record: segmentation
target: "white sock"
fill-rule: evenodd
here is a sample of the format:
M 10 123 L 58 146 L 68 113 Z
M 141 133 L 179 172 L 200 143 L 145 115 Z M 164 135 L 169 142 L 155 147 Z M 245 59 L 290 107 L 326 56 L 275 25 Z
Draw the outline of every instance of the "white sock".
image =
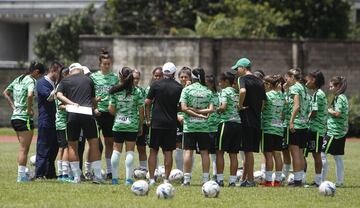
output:
M 156 165 L 155 168 L 156 166 L 158 170 L 159 168 L 159 158 L 157 154 L 156 159 Z
M 212 163 L 213 175 L 216 175 L 217 174 L 216 159 L 216 154 L 210 154 L 210 156 Z
M 236 183 L 237 178 L 236 174 L 234 177 L 234 175 L 230 175 L 229 178 L 229 183 Z
M 112 173 L 111 170 L 112 172 L 111 163 L 111 158 L 106 158 L 106 168 L 107 166 L 106 171 L 107 175 L 108 173 Z
M 265 163 L 261 163 L 261 166 L 260 171 L 264 173 L 266 172 L 266 168 Z
M 20 166 L 19 164 L 18 169 L 18 177 L 22 177 L 22 178 L 26 176 L 26 166 Z
M 265 180 L 268 181 L 272 181 L 272 177 L 273 171 L 265 171 Z
M 335 155 L 333 156 L 336 164 L 336 183 L 339 184 L 343 184 L 344 182 L 344 168 L 343 155 Z
M 315 174 L 315 183 L 318 185 L 320 185 L 322 181 L 321 174 Z
M 302 175 L 302 183 L 304 183 L 305 185 L 306 181 L 306 173 L 303 171 L 305 170 L 301 171 Z
M 81 177 L 81 172 L 79 164 L 79 161 L 73 161 L 75 162 L 70 162 L 70 166 L 73 173 L 74 179 L 74 180 L 79 182 L 80 181 L 81 181 L 80 175 Z
M 328 164 L 327 157 L 325 153 L 321 153 L 322 162 L 323 166 L 322 171 L 322 180 L 325 181 L 326 179 L 326 178 L 328 171 Z
M 125 167 L 126 165 L 126 179 L 128 179 L 132 178 L 133 172 L 133 165 L 134 157 L 134 153 L 133 151 L 130 151 L 126 152 Z
M 298 172 L 294 172 L 294 181 L 302 181 L 303 175 L 302 176 L 302 171 L 296 171 Z
M 183 150 L 178 148 L 175 151 L 175 158 L 176 168 L 182 171 L 183 169 Z
M 69 175 L 69 161 L 62 161 L 62 167 L 63 175 Z
M 217 177 L 216 178 L 218 182 L 219 182 L 224 180 L 224 174 L 217 174 Z
M 85 173 L 91 173 L 91 162 L 87 161 L 85 163 Z
M 284 164 L 283 171 L 283 172 L 286 177 L 288 177 L 290 171 L 291 165 L 292 164 Z
M 206 182 L 209 181 L 209 173 L 203 173 L 203 177 L 202 180 L 204 184 Z
M 62 160 L 57 160 L 57 163 L 58 175 L 61 176 L 63 175 Z
M 140 167 L 146 169 L 147 169 L 147 160 L 142 160 L 144 161 L 140 161 Z
M 94 171 L 94 176 L 98 178 L 98 179 L 102 179 L 102 176 L 101 169 L 102 171 L 101 166 L 102 168 L 101 164 L 101 160 L 97 160 L 99 161 L 93 161 L 91 164 L 92 167 Z
M 281 182 L 282 180 L 282 176 L 281 178 L 282 174 L 282 171 L 275 171 L 275 181 Z
M 168 179 L 164 179 L 163 182 L 164 183 L 169 183 L 169 180 Z
M 191 181 L 191 173 L 184 173 L 184 183 L 192 182 Z
M 119 151 L 113 150 L 111 159 L 112 171 L 112 178 L 114 179 L 118 179 L 119 177 L 119 164 L 121 153 Z

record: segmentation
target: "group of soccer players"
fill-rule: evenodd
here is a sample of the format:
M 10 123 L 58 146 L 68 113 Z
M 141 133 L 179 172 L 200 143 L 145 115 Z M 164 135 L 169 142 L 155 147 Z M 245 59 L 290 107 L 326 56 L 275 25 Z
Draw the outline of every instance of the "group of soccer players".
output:
M 325 83 L 324 75 L 319 71 L 310 72 L 305 77 L 299 68 L 291 69 L 284 75 L 266 75 L 261 71 L 252 72 L 250 59 L 240 58 L 230 71 L 220 73 L 217 80 L 214 75 L 206 75 L 204 69 L 184 67 L 177 72 L 175 65 L 169 62 L 163 66 L 153 69 L 150 86 L 145 88 L 139 86 L 141 75 L 140 71 L 124 66 L 117 75 L 111 71 L 112 59 L 108 52 L 104 50 L 99 57 L 99 71 L 92 73 L 86 68 L 77 63 L 61 68 L 54 93 L 57 108 L 56 117 L 56 128 L 59 146 L 58 163 L 59 179 L 79 183 L 84 178 L 92 178 L 94 183 L 103 183 L 104 179 L 101 173 L 101 161 L 102 141 L 105 145 L 106 174 L 105 179 L 110 179 L 113 185 L 119 184 L 119 170 L 124 169 L 118 165 L 122 154 L 125 158 L 125 173 L 124 182 L 127 186 L 133 183 L 135 146 L 139 154 L 139 166 L 149 171 L 149 185 L 155 184 L 155 169 L 159 162 L 157 158 L 159 147 L 163 150 L 165 173 L 164 182 L 168 182 L 175 149 L 175 168 L 182 170 L 184 174 L 183 186 L 187 186 L 191 183 L 194 160 L 194 151 L 200 154 L 202 167 L 202 184 L 210 180 L 210 163 L 213 169 L 213 177 L 220 186 L 224 186 L 224 152 L 228 153 L 230 161 L 228 186 L 236 186 L 237 178 L 236 173 L 239 166 L 244 166 L 244 171 L 240 183 L 240 187 L 251 187 L 256 185 L 254 181 L 254 159 L 253 152 L 263 152 L 265 167 L 265 179 L 261 186 L 284 186 L 282 175 L 288 176 L 292 165 L 295 180 L 287 186 L 303 186 L 307 169 L 306 158 L 311 151 L 315 166 L 315 179 L 312 185 L 317 186 L 326 178 L 328 167 L 327 154 L 333 155 L 336 163 L 336 186 L 342 186 L 344 181 L 344 166 L 343 159 L 348 122 L 348 103 L 345 93 L 347 80 L 343 77 L 332 77 L 329 82 L 329 99 L 322 89 Z M 45 74 L 45 66 L 39 63 L 32 63 L 27 73 L 15 79 L 4 91 L 4 95 L 13 109 L 11 123 L 18 136 L 20 147 L 18 161 L 18 182 L 28 181 L 25 171 L 28 153 L 32 138 L 33 122 L 32 102 L 37 78 Z M 86 157 L 84 174 L 80 169 L 78 140 L 81 130 L 89 145 L 89 152 Z M 92 107 L 93 115 L 84 115 L 66 111 L 66 105 L 84 106 Z M 149 159 L 146 149 L 148 145 L 150 149 Z M 240 163 L 238 157 L 239 151 L 242 155 Z M 175 80 L 176 72 L 180 83 Z

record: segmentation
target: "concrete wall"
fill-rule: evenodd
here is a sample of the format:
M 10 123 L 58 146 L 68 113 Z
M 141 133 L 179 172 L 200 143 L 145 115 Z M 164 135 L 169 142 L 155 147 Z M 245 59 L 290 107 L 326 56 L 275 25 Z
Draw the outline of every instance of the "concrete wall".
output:
M 26 23 L 12 23 L 0 22 L 0 46 L 2 47 L 0 51 L 0 61 L 27 61 L 28 57 L 28 27 Z

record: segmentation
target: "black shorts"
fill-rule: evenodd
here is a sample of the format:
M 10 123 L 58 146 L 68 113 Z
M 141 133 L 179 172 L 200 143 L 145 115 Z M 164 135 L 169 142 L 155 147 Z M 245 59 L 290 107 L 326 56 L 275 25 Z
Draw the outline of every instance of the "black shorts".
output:
M 217 137 L 218 139 L 216 143 L 216 149 L 218 150 L 225 151 L 229 153 L 238 153 L 240 149 L 241 143 L 241 136 L 242 132 L 241 129 L 241 125 L 240 123 L 232 122 L 227 122 L 219 124 L 218 128 Z
M 309 152 L 316 153 L 320 153 L 322 150 L 323 141 L 323 137 L 319 135 L 319 133 L 318 132 L 314 132 L 310 130 L 308 130 L 307 139 L 307 145 L 304 151 L 304 156 L 305 154 L 306 158 Z
M 148 143 L 149 128 L 148 127 L 145 123 L 143 126 L 143 131 L 141 135 L 137 137 L 136 141 L 136 145 L 139 146 L 146 146 Z
M 114 120 L 114 116 L 112 115 L 108 112 L 101 112 L 101 115 L 96 117 L 97 122 L 99 130 L 101 130 L 102 133 L 104 137 L 113 137 L 112 126 L 113 128 Z
M 324 138 L 323 142 L 322 151 L 323 152 L 326 154 L 337 155 L 344 155 L 346 137 L 341 137 L 343 138 L 336 139 L 327 135 Z
M 282 150 L 288 150 L 289 136 L 289 131 L 290 133 L 289 128 L 290 127 L 284 127 L 284 133 L 282 145 Z
M 66 130 L 56 130 L 57 134 L 57 139 L 59 148 L 66 148 L 68 146 L 67 137 Z
M 15 120 L 11 120 L 11 124 L 14 130 L 18 132 L 23 131 L 30 131 L 34 129 L 34 124 L 33 119 L 29 119 L 26 121 L 18 119 L 13 119 Z
M 178 125 L 177 128 L 177 133 L 176 142 L 178 143 L 182 143 L 183 137 L 183 133 L 184 135 L 183 130 L 183 126 L 182 125 Z
M 121 132 L 115 131 L 113 133 L 114 138 L 114 142 L 119 143 L 123 143 L 124 141 L 135 142 L 136 142 L 137 138 L 137 136 L 138 132 L 127 132 L 119 131 Z
M 209 154 L 216 154 L 216 147 L 217 139 L 218 137 L 217 132 L 210 132 L 209 135 L 210 139 L 210 143 Z
M 241 150 L 245 152 L 259 152 L 259 147 L 261 135 L 261 129 L 257 129 L 257 128 L 243 126 L 242 129 L 242 133 L 243 131 Z
M 149 147 L 156 150 L 159 150 L 159 147 L 161 147 L 163 151 L 171 151 L 176 149 L 176 128 L 172 129 L 157 129 L 151 128 L 149 131 L 150 136 L 149 143 Z
M 262 137 L 261 146 L 262 152 L 268 152 L 279 151 L 283 150 L 283 137 L 278 135 L 265 133 L 262 133 Z
M 302 149 L 306 148 L 307 144 L 307 133 L 308 129 L 295 129 L 295 131 L 294 133 L 290 131 L 289 132 L 289 145 L 295 145 Z
M 69 118 L 67 124 L 67 135 L 68 141 L 78 141 L 79 139 L 81 130 L 83 130 L 83 134 L 84 138 L 89 139 L 97 138 L 99 137 L 97 123 L 94 117 L 89 115 L 77 114 L 71 113 L 70 115 L 69 113 Z
M 192 133 L 186 132 L 188 133 L 184 133 L 182 144 L 183 149 L 186 150 L 197 150 L 197 149 L 201 151 L 204 150 L 209 150 L 210 148 L 210 137 L 208 132 L 190 132 Z

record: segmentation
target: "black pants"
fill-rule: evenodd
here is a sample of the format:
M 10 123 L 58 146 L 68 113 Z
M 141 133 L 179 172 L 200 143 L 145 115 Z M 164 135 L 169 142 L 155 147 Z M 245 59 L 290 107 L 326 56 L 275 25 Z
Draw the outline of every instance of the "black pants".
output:
M 36 152 L 36 163 L 35 176 L 36 178 L 43 177 L 50 179 L 56 178 L 55 161 L 57 156 L 58 150 L 58 146 L 56 130 L 55 128 L 43 128 L 39 127 L 38 130 L 38 134 Z

